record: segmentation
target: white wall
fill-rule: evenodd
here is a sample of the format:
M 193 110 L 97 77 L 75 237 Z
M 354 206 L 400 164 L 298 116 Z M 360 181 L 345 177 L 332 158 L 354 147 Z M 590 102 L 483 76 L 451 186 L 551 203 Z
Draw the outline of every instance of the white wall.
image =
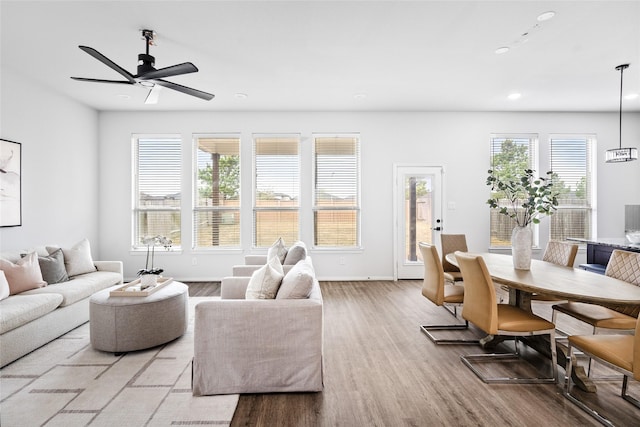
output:
M 99 257 L 98 246 L 98 141 L 97 137 L 98 121 L 97 112 L 38 85 L 36 81 L 27 81 L 3 65 L 0 89 L 0 137 L 22 143 L 22 226 L 0 228 L 0 250 L 23 249 L 45 244 L 56 244 L 68 247 L 87 236 L 93 244 L 92 250 L 94 257 Z
M 250 158 L 252 133 L 291 132 L 301 133 L 303 138 L 303 169 L 310 168 L 310 135 L 315 132 L 360 132 L 362 145 L 362 251 L 346 253 L 312 252 L 318 276 L 323 279 L 393 278 L 393 229 L 392 176 L 394 164 L 442 165 L 445 169 L 444 187 L 445 193 L 444 207 L 450 201 L 455 202 L 456 210 L 445 210 L 443 217 L 444 232 L 466 233 L 470 251 L 486 251 L 489 240 L 486 175 L 489 159 L 489 134 L 494 133 L 538 133 L 540 141 L 541 173 L 548 171 L 546 143 L 550 134 L 592 133 L 598 136 L 598 237 L 624 237 L 624 204 L 640 204 L 640 162 L 621 164 L 604 164 L 604 150 L 618 146 L 618 116 L 613 113 L 293 113 L 223 113 L 189 112 L 172 113 L 102 112 L 99 117 L 100 163 L 99 191 L 100 195 L 99 246 L 104 259 L 119 259 L 125 262 L 125 276 L 131 278 L 144 263 L 144 254 L 131 254 L 131 133 L 178 133 L 186 141 L 184 155 L 183 240 L 190 242 L 191 138 L 193 133 L 220 132 L 241 132 L 244 182 L 251 182 Z M 180 253 L 161 253 L 156 265 L 163 267 L 170 276 L 186 280 L 215 280 L 231 273 L 231 265 L 241 263 L 244 254 L 250 252 L 250 218 L 244 217 L 243 251 L 203 252 L 194 253 L 188 246 Z M 640 146 L 640 114 L 626 114 L 623 123 L 623 145 Z M 310 214 L 302 213 L 302 240 L 311 241 Z M 242 196 L 243 206 L 251 206 L 251 194 L 246 190 Z M 303 188 L 311 188 L 311 182 L 302 182 Z M 546 237 L 542 236 L 541 245 L 546 244 Z M 340 265 L 339 258 L 344 258 L 344 265 Z

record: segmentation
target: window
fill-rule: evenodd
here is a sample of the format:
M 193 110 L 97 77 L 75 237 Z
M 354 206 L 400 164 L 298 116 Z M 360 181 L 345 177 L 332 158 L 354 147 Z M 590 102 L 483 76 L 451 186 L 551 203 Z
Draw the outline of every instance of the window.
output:
M 537 169 L 537 148 L 538 140 L 537 135 L 495 135 L 491 135 L 491 168 L 500 179 L 507 180 L 513 180 L 523 173 L 524 169 Z M 490 246 L 494 248 L 506 248 L 511 246 L 511 234 L 516 225 L 515 221 L 505 215 L 501 215 L 497 209 L 490 209 Z M 537 231 L 534 226 L 534 247 L 538 244 Z M 491 198 L 500 198 L 498 193 L 491 194 Z M 538 176 L 544 175 L 537 172 Z M 508 201 L 504 200 L 505 206 Z
M 313 135 L 314 185 L 313 209 L 314 217 L 314 247 L 359 247 L 360 189 L 360 160 L 359 137 L 355 135 L 332 136 L 326 135 Z
M 133 216 L 134 222 L 132 247 L 137 248 L 147 248 L 141 242 L 142 238 L 161 235 L 173 240 L 173 247 L 181 247 L 181 140 L 179 136 L 133 136 L 134 180 L 134 187 Z
M 299 201 L 300 179 L 300 157 L 299 153 L 300 135 L 254 135 L 253 155 L 254 159 L 254 212 L 253 243 L 255 247 L 268 247 L 281 236 L 286 243 L 291 244 L 299 239 Z
M 594 185 L 593 172 L 595 136 L 580 136 L 576 137 L 564 136 L 550 136 L 550 168 L 554 174 L 554 190 L 559 193 L 557 210 L 550 218 L 550 239 L 563 240 L 567 237 L 575 237 L 587 239 L 591 238 L 593 221 L 592 217 L 594 196 L 593 191 Z
M 194 229 L 194 248 L 235 247 L 240 247 L 240 135 L 194 135 L 195 150 L 194 201 L 193 219 Z

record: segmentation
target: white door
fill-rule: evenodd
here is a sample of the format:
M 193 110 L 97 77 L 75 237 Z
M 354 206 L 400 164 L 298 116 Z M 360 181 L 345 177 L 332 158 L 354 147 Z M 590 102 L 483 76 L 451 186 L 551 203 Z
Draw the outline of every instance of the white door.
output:
M 430 166 L 410 166 L 394 165 L 394 205 L 395 233 L 395 279 L 420 279 L 424 277 L 424 267 L 418 245 L 419 241 L 435 244 L 440 251 L 441 210 L 442 198 L 442 168 Z

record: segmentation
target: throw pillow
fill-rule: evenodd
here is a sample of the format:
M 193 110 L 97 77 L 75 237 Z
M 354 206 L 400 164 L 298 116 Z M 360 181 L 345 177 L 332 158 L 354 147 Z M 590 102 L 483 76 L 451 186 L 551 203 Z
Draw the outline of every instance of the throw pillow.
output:
M 10 295 L 17 294 L 28 290 L 46 286 L 48 284 L 43 280 L 38 261 L 38 255 L 34 251 L 15 263 L 2 259 L 0 259 L 0 270 L 3 270 L 10 289 Z
M 71 277 L 78 275 L 92 272 L 97 270 L 96 269 L 92 259 L 90 245 L 88 239 L 85 238 L 70 248 L 62 248 L 65 266 L 68 276 Z M 51 254 L 59 248 L 57 247 L 51 247 L 47 246 L 47 251 Z
M 10 295 L 10 290 L 9 285 L 3 270 L 0 270 L 0 300 L 2 300 L 6 298 Z
M 287 249 L 283 240 L 280 236 L 268 250 L 267 255 L 267 260 L 276 255 L 279 259 L 281 264 L 283 264 L 287 253 Z
M 264 266 L 253 272 L 248 285 L 245 295 L 245 299 L 274 299 L 277 293 L 284 275 L 281 263 L 278 257 L 271 257 Z
M 43 279 L 45 281 L 49 284 L 59 283 L 68 281 L 69 279 L 65 266 L 63 253 L 61 249 L 57 249 L 47 256 L 39 256 L 38 260 Z
M 294 265 L 291 270 L 287 273 L 283 279 L 275 299 L 305 299 L 309 297 L 311 293 L 314 281 L 314 269 L 310 262 L 304 260 Z
M 306 245 L 300 241 L 296 241 L 294 245 L 289 248 L 286 254 L 286 256 L 283 262 L 284 265 L 294 265 L 298 263 L 298 261 L 302 260 L 306 258 L 307 252 Z

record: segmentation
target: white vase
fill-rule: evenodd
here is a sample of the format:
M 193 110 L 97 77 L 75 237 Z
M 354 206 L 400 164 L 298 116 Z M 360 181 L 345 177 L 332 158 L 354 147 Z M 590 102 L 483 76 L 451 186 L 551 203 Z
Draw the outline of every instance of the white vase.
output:
M 511 240 L 512 246 L 512 255 L 514 268 L 520 270 L 528 270 L 530 269 L 532 254 L 532 230 L 529 226 L 521 227 L 518 226 L 513 229 Z
M 140 283 L 141 285 L 141 289 L 145 289 L 147 288 L 156 286 L 158 277 L 158 275 L 154 274 L 143 274 L 142 276 L 141 274 L 141 279 Z

